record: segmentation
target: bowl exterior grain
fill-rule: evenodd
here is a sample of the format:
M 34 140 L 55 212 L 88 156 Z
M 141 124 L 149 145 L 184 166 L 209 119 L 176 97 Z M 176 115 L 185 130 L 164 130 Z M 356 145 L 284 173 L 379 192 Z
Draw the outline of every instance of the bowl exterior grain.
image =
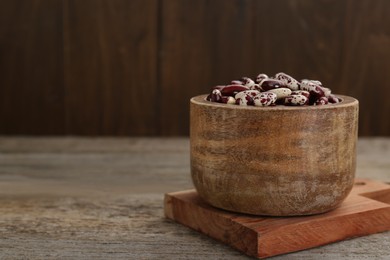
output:
M 266 107 L 250 107 L 213 103 L 205 100 L 205 94 L 191 99 L 190 110 L 191 176 L 196 189 L 201 198 L 213 206 L 232 211 L 260 215 L 280 216 L 307 215 L 322 213 L 336 208 L 346 197 L 352 188 L 356 167 L 356 148 L 358 125 L 358 101 L 352 97 L 338 95 L 344 100 L 340 103 L 321 106 L 289 107 L 284 106 Z

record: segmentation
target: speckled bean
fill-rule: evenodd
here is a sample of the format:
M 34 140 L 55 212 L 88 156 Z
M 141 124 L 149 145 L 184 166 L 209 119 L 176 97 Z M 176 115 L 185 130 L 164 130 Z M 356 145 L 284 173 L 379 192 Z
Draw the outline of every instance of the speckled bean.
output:
M 235 104 L 236 102 L 235 98 L 231 96 L 222 96 L 221 99 L 221 103 L 230 104 Z
M 325 87 L 321 87 L 324 93 L 325 98 L 326 97 L 329 97 L 331 94 L 331 89 Z
M 311 82 L 322 87 L 323 86 L 321 81 L 315 80 L 310 80 Z
M 297 94 L 299 95 L 292 95 L 285 98 L 285 105 L 300 106 L 307 104 L 308 100 L 308 98 L 306 96 Z
M 321 97 L 315 101 L 314 105 L 325 105 L 329 103 L 328 100 L 328 98 L 324 96 L 325 97 Z
M 259 84 L 260 88 L 265 91 L 271 90 L 272 89 L 286 87 L 285 83 L 281 81 L 274 79 L 263 79 Z
M 251 78 L 247 77 L 243 77 L 241 80 L 243 83 L 243 85 L 249 88 L 251 88 L 256 84 Z
M 249 89 L 253 90 L 262 91 L 261 86 L 260 88 L 259 84 L 256 84 L 254 85 Z
M 292 90 L 291 95 L 303 95 L 309 99 L 310 97 L 310 93 L 308 91 L 302 90 L 295 90 L 297 91 L 293 91 Z
M 218 89 L 214 89 L 211 94 L 211 99 L 209 99 L 213 102 L 221 102 L 222 96 L 222 94 L 220 90 Z
M 254 105 L 257 106 L 269 106 L 274 105 L 277 99 L 277 95 L 275 93 L 269 92 L 263 92 L 261 93 L 260 93 L 253 98 Z
M 253 105 L 253 98 L 261 92 L 254 90 L 247 90 L 245 91 L 240 92 L 235 95 L 236 103 L 236 104 L 245 106 L 249 105 Z
M 299 81 L 298 81 L 289 75 L 282 72 L 275 74 L 275 79 L 279 80 L 285 83 L 288 88 L 292 90 L 297 90 L 299 89 L 300 85 Z
M 283 99 L 290 95 L 292 91 L 290 90 L 292 89 L 286 88 L 275 88 L 277 89 L 273 89 L 266 91 L 268 92 L 263 92 L 266 93 L 275 93 L 277 96 L 277 100 Z
M 315 82 L 311 80 L 302 80 L 300 85 L 300 89 L 303 90 L 307 91 L 310 93 L 311 97 L 313 97 L 317 99 L 321 97 L 325 96 L 325 94 L 321 86 L 312 82 Z
M 267 76 L 269 75 L 267 75 L 263 73 L 262 73 L 258 75 L 255 80 L 255 81 L 258 85 L 262 80 L 270 78 Z
M 330 94 L 328 98 L 328 102 L 331 103 L 338 103 L 342 101 L 336 96 L 332 94 Z
M 240 97 L 235 99 L 235 104 L 243 106 L 253 105 L 253 99 L 250 95 L 246 94 L 241 96 Z

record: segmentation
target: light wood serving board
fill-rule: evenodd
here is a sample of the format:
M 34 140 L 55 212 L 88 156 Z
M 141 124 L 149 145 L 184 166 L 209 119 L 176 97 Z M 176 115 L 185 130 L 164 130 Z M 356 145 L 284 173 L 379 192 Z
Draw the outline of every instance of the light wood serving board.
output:
M 201 200 L 195 190 L 188 190 L 165 194 L 164 207 L 166 217 L 220 241 L 237 249 L 248 255 L 260 258 L 264 258 L 319 246 L 338 241 L 390 230 L 390 185 L 384 183 L 363 179 L 357 179 L 351 193 L 339 208 L 327 213 L 312 216 L 290 217 L 266 217 L 249 215 L 230 212 L 212 207 Z

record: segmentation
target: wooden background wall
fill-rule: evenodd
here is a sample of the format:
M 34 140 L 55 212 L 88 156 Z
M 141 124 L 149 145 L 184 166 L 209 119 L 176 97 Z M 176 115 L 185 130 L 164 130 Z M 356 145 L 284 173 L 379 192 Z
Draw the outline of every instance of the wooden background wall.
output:
M 78 0 L 0 0 L 0 134 L 49 135 L 160 135 L 167 136 L 188 134 L 188 100 L 192 96 L 208 92 L 210 87 L 243 76 L 255 76 L 259 72 L 270 74 L 283 71 L 299 78 L 319 79 L 334 92 L 354 96 L 360 100 L 360 135 L 390 135 L 390 0 L 331 0 L 323 1 L 301 0 Z

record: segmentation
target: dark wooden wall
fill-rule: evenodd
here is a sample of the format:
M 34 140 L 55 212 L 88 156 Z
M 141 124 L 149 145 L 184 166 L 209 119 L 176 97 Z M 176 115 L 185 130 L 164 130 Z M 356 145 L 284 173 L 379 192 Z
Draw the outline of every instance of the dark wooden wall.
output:
M 0 0 L 0 134 L 49 135 L 160 135 L 167 136 L 188 134 L 188 102 L 190 97 L 207 92 L 211 86 L 223 83 L 242 76 L 255 76 L 259 72 L 270 74 L 283 71 L 296 77 L 319 79 L 336 93 L 354 96 L 360 100 L 360 135 L 390 135 L 390 29 L 390 0 L 331 0 L 323 1 L 301 0 L 78 0 Z

